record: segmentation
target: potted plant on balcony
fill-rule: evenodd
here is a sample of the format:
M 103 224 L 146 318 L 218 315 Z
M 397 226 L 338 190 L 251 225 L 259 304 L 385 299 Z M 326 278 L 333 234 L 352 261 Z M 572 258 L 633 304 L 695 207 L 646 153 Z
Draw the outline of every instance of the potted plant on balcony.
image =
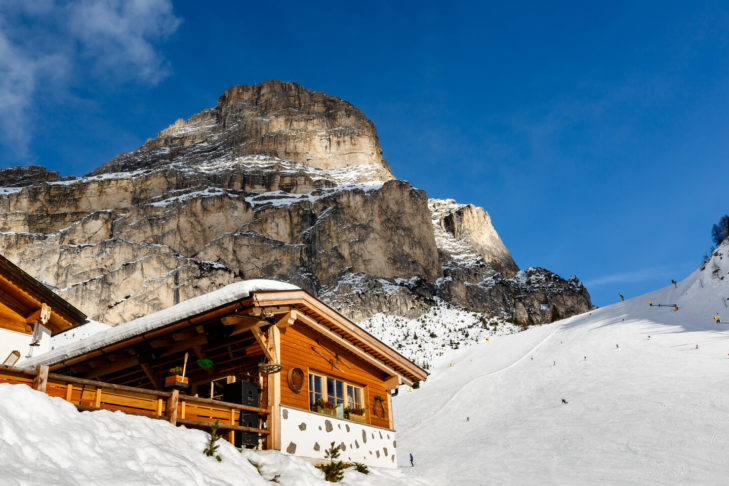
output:
M 321 397 L 314 403 L 316 404 L 317 412 L 323 414 L 328 415 L 334 417 L 336 414 L 336 409 L 333 403 L 329 401 L 324 401 Z
M 346 407 L 344 410 L 345 418 L 356 422 L 365 423 L 365 417 L 363 408 L 355 407 Z
M 165 378 L 165 388 L 188 388 L 188 378 L 183 375 L 183 367 L 178 366 L 170 369 L 169 371 L 170 375 Z

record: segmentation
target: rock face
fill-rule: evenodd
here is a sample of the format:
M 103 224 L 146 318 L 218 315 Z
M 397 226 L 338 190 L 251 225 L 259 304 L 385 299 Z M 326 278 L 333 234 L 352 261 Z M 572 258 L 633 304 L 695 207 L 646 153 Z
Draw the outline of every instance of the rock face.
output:
M 437 298 L 476 312 L 498 313 L 525 322 L 544 322 L 556 315 L 564 317 L 591 308 L 589 295 L 576 278 L 566 281 L 544 269 L 519 270 L 483 209 L 449 201 L 428 200 L 424 192 L 394 178 L 383 156 L 373 123 L 346 101 L 290 83 L 273 81 L 253 86 L 237 86 L 225 92 L 216 107 L 174 124 L 133 152 L 122 154 L 85 177 L 62 179 L 41 167 L 5 169 L 0 174 L 0 252 L 39 279 L 58 288 L 60 294 L 96 320 L 114 324 L 135 318 L 244 278 L 273 278 L 292 282 L 327 301 L 356 321 L 381 311 L 413 317 L 425 313 Z
M 236 86 L 226 91 L 219 99 L 215 108 L 205 110 L 187 120 L 180 119 L 135 151 L 117 157 L 92 173 L 96 174 L 154 168 L 181 161 L 197 163 L 226 156 L 235 157 L 255 155 L 277 158 L 302 164 L 319 169 L 342 169 L 354 167 L 365 169 L 367 179 L 389 180 L 394 178 L 387 162 L 382 159 L 382 151 L 374 124 L 360 111 L 347 102 L 324 93 L 305 89 L 298 84 L 272 81 L 251 86 Z

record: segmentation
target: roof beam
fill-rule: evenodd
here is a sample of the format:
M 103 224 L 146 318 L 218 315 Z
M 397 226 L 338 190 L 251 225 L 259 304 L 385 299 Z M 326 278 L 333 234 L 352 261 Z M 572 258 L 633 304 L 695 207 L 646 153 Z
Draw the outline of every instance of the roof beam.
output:
M 412 381 L 395 370 L 348 341 L 341 336 L 335 333 L 305 314 L 299 313 L 298 319 L 329 339 L 343 347 L 365 361 L 390 375 L 396 375 L 401 376 L 404 382 L 412 385 Z
M 270 362 L 276 362 L 275 357 L 270 348 L 267 337 L 261 332 L 260 328 L 254 326 L 251 330 L 253 335 L 263 351 L 265 355 Z
M 140 366 L 149 380 L 153 387 L 157 390 L 161 390 L 159 383 L 152 372 L 151 368 L 148 363 L 141 363 Z

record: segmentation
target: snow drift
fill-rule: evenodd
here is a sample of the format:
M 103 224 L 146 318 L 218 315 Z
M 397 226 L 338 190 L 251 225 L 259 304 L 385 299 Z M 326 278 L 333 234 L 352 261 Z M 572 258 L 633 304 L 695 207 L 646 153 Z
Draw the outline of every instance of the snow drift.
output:
M 271 451 L 239 451 L 227 441 L 219 440 L 222 463 L 202 453 L 209 435 L 202 431 L 173 426 L 167 422 L 110 411 L 78 412 L 73 405 L 59 398 L 50 397 L 23 385 L 0 384 L 0 485 L 48 485 L 67 486 L 83 484 L 139 486 L 176 484 L 185 485 L 270 485 L 272 481 L 284 485 L 309 486 L 331 484 L 324 481 L 322 473 L 305 460 Z M 345 474 L 344 485 L 373 485 L 382 486 L 402 484 L 404 478 L 399 471 L 372 471 L 367 476 L 349 468 Z

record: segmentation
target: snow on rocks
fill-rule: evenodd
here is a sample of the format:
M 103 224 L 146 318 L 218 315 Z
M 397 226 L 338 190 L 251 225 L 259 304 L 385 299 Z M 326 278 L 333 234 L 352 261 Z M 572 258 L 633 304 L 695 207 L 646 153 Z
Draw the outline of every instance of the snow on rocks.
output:
M 476 251 L 470 243 L 461 239 L 455 237 L 444 229 L 441 224 L 441 220 L 448 214 L 465 206 L 465 204 L 460 204 L 452 199 L 443 200 L 437 199 L 428 199 L 428 206 L 431 213 L 432 223 L 437 248 L 446 253 L 450 259 L 456 266 L 471 267 L 484 263 L 483 259 Z
M 519 328 L 499 318 L 479 313 L 466 311 L 441 301 L 436 305 L 431 307 L 428 312 L 415 319 L 385 314 L 376 314 L 358 325 L 411 360 L 427 369 L 434 363 L 440 362 L 439 358 L 455 349 L 468 347 L 478 343 L 484 343 L 493 336 L 518 332 Z

